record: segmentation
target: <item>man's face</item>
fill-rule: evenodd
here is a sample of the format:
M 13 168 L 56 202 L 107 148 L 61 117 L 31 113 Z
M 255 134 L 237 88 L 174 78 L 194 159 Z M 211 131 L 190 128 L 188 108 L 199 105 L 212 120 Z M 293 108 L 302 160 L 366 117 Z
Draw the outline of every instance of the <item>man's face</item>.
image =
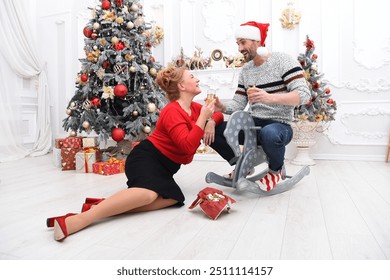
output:
M 257 54 L 256 51 L 258 46 L 258 42 L 253 40 L 248 39 L 244 39 L 238 38 L 236 41 L 236 42 L 238 46 L 238 50 L 242 53 L 244 57 L 246 62 L 248 62 L 254 58 Z

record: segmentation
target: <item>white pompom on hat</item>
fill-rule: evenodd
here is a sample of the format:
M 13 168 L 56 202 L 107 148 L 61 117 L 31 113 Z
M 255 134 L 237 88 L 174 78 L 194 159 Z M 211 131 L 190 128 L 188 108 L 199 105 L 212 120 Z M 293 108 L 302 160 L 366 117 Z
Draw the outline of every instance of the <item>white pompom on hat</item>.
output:
M 250 21 L 240 25 L 236 30 L 235 34 L 235 38 L 238 39 L 238 38 L 247 39 L 258 41 L 260 41 L 260 45 L 261 45 L 257 50 L 257 54 L 260 56 L 265 56 L 268 54 L 268 50 L 265 46 L 265 41 L 267 36 L 268 28 L 270 24 L 266 23 L 259 23 L 254 21 Z

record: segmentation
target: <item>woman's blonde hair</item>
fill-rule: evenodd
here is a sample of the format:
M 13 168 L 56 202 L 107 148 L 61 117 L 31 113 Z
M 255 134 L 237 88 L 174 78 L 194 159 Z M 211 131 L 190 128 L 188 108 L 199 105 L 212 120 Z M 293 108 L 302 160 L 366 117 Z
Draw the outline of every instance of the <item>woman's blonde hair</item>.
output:
M 168 67 L 159 71 L 157 75 L 156 80 L 157 83 L 166 94 L 167 97 L 169 101 L 173 101 L 177 100 L 180 96 L 180 93 L 178 89 L 178 84 L 182 81 L 183 75 L 183 74 L 186 69 L 182 67 L 179 68 L 174 66 L 168 66 Z

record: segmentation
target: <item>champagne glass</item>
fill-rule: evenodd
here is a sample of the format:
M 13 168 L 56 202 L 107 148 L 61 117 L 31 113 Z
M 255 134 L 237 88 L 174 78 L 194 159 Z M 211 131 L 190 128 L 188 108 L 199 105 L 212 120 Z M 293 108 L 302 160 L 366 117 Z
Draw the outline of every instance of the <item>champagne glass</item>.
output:
M 249 95 L 255 92 L 256 86 L 254 85 L 249 85 L 248 88 L 247 92 L 248 98 L 248 102 L 249 106 L 248 109 L 248 113 L 252 114 L 250 113 L 252 113 L 252 108 L 251 104 L 252 105 L 249 101 Z
M 214 90 L 209 90 L 207 93 L 206 102 L 207 104 L 211 102 L 215 99 L 216 94 Z

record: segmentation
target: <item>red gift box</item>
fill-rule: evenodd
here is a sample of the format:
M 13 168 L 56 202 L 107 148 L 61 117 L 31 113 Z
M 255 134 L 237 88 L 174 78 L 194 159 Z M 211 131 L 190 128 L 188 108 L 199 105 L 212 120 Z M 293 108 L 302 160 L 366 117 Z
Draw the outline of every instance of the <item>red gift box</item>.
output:
M 64 139 L 63 142 L 62 148 L 81 148 L 82 146 L 82 137 L 68 137 Z
M 190 205 L 189 209 L 192 209 L 199 205 L 202 211 L 211 219 L 216 220 L 222 212 L 222 211 L 226 210 L 228 213 L 230 210 L 230 203 L 235 203 L 236 201 L 232 198 L 226 195 L 222 191 L 210 187 L 206 187 L 198 193 L 197 197 L 194 202 Z
M 54 144 L 55 148 L 60 149 L 62 148 L 63 144 L 64 138 L 56 138 L 54 142 L 55 142 Z
M 103 162 L 97 162 L 92 164 L 93 173 L 103 175 L 112 175 L 122 173 L 124 172 L 125 162 L 125 160 L 119 160 L 115 158 L 111 158 L 107 161 Z
M 63 148 L 65 147 L 61 148 L 61 155 L 62 161 L 61 159 L 62 170 L 75 170 L 76 168 L 75 157 L 76 153 L 80 151 L 82 149 L 80 148 Z

